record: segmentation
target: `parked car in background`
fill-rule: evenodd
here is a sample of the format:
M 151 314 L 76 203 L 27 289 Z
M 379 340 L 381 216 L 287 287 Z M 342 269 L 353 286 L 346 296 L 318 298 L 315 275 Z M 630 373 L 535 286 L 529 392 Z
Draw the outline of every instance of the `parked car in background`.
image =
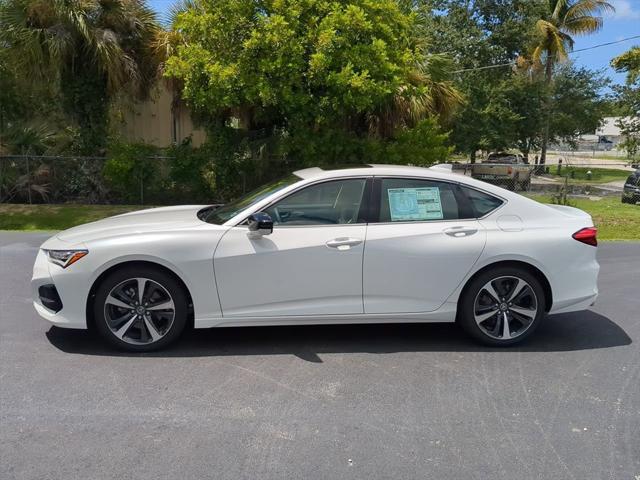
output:
M 473 164 L 471 168 L 471 176 L 476 179 L 502 186 L 510 190 L 529 190 L 531 182 L 531 168 L 529 164 L 525 162 L 522 155 L 503 152 L 490 153 L 487 158 L 481 163 Z
M 59 232 L 42 245 L 35 262 L 32 283 L 35 308 L 40 315 L 59 327 L 83 329 L 93 326 L 111 345 L 131 351 L 149 351 L 174 342 L 188 323 L 197 328 L 239 326 L 416 322 L 457 322 L 476 339 L 488 345 L 507 346 L 529 337 L 547 313 L 573 312 L 588 308 L 597 298 L 596 230 L 589 214 L 569 206 L 545 205 L 517 194 L 452 172 L 450 167 L 371 166 L 338 170 L 304 169 L 222 206 L 178 206 L 128 213 Z
M 631 203 L 635 204 L 640 202 L 640 168 L 627 178 L 623 190 L 622 199 L 622 203 Z

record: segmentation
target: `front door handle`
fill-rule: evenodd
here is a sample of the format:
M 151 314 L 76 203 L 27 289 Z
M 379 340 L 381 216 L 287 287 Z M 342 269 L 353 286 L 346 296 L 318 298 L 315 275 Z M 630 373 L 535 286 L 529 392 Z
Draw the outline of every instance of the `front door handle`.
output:
M 349 237 L 340 237 L 326 242 L 326 246 L 330 248 L 334 248 L 340 250 L 347 250 L 354 246 L 358 245 L 358 244 L 362 243 L 362 239 L 355 238 Z
M 444 233 L 448 235 L 456 238 L 470 236 L 477 233 L 478 229 L 476 228 L 465 227 L 459 226 L 448 228 L 444 230 Z

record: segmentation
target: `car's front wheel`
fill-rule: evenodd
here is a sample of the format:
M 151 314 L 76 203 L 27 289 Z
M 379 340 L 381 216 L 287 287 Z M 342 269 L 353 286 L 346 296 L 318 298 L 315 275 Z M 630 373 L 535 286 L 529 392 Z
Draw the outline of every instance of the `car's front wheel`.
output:
M 188 309 L 187 298 L 183 287 L 174 277 L 160 269 L 143 266 L 131 266 L 117 270 L 106 277 L 97 288 L 94 303 L 94 317 L 96 329 L 109 343 L 122 350 L 139 352 L 150 351 L 165 347 L 179 337 L 187 323 Z
M 545 302 L 544 291 L 538 279 L 525 269 L 510 267 L 499 267 L 480 274 L 466 288 L 460 301 L 458 321 L 467 332 L 482 343 L 493 346 L 507 346 L 520 342 L 533 333 L 545 315 Z

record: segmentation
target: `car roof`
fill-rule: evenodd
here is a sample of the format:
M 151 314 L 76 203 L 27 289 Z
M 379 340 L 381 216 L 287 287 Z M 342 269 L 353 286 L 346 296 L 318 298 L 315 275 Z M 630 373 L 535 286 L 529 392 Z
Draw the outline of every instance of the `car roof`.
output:
M 365 166 L 355 166 L 351 168 L 325 169 L 318 167 L 314 167 L 295 171 L 294 174 L 299 177 L 306 180 L 355 176 L 378 176 L 393 175 L 426 176 L 439 178 L 460 177 L 443 168 L 428 168 L 404 165 L 369 164 Z
M 487 192 L 504 199 L 520 199 L 520 195 L 497 186 L 472 178 L 461 173 L 453 173 L 451 164 L 445 164 L 435 165 L 428 168 L 415 166 L 401 165 L 370 164 L 365 167 L 356 166 L 352 168 L 326 169 L 314 167 L 296 171 L 293 173 L 307 183 L 325 179 L 331 179 L 358 176 L 397 176 L 418 177 L 460 183 Z

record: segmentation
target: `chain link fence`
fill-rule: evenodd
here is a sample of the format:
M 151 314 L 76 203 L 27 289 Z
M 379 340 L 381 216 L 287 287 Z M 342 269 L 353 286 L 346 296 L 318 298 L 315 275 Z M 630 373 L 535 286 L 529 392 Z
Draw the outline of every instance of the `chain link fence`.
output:
M 6 155 L 0 157 L 0 203 L 14 203 L 37 204 L 47 203 L 163 205 L 185 203 L 218 203 L 221 199 L 216 197 L 215 187 L 208 188 L 206 174 L 196 168 L 183 170 L 180 175 L 175 175 L 174 158 L 159 156 L 137 158 L 120 163 L 111 161 L 106 157 Z M 610 162 L 590 163 L 575 163 L 566 159 L 555 160 L 555 164 L 537 165 L 522 163 L 453 163 L 454 172 L 519 192 L 527 192 L 553 195 L 562 192 L 566 195 L 621 195 L 627 177 L 634 171 L 631 167 Z M 251 176 L 237 170 L 233 178 L 227 180 L 237 184 L 239 193 L 254 187 Z
M 607 162 L 576 163 L 560 159 L 552 163 L 541 165 L 521 163 L 458 163 L 453 165 L 453 171 L 485 182 L 497 185 L 509 190 L 527 194 L 565 195 L 594 195 L 598 196 L 621 195 L 627 178 L 633 173 L 634 169 L 630 165 Z
M 203 173 L 195 168 L 192 176 L 194 181 L 175 179 L 185 172 L 176 173 L 177 169 L 173 157 L 155 156 L 118 159 L 96 156 L 59 156 L 3 155 L 0 159 L 0 203 L 42 204 L 47 203 L 160 205 L 178 203 L 208 202 L 216 199 L 210 197 L 212 193 L 203 177 Z

